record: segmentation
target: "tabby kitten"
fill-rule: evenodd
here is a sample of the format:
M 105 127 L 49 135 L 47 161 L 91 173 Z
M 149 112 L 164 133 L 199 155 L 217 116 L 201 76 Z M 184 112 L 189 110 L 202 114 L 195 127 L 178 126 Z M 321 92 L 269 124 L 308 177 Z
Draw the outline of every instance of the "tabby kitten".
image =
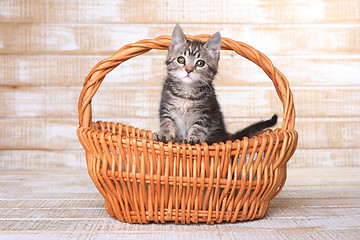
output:
M 154 141 L 186 143 L 194 144 L 204 142 L 211 144 L 217 142 L 224 142 L 228 140 L 242 139 L 244 137 L 251 137 L 257 134 L 264 129 L 275 125 L 277 121 L 277 117 L 275 114 L 270 120 L 258 122 L 232 135 L 227 132 L 225 126 L 223 116 L 215 92 L 213 85 L 214 78 L 217 72 L 220 54 L 221 40 L 220 32 L 217 32 L 205 43 L 187 40 L 180 26 L 176 25 L 173 32 L 166 60 L 167 72 L 167 76 L 163 84 L 160 106 L 160 131 L 154 134 Z

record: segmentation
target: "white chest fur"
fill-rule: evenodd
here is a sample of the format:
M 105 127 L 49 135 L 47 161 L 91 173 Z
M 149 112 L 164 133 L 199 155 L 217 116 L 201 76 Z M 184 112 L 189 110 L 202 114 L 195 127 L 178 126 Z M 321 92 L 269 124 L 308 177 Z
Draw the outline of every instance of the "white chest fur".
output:
M 176 135 L 180 137 L 179 138 L 183 139 L 187 137 L 189 130 L 198 119 L 199 117 L 199 113 L 200 112 L 196 111 L 195 102 L 191 100 L 185 99 L 177 99 L 176 102 L 177 103 L 173 105 L 172 113 L 172 117 L 174 120 L 176 127 Z

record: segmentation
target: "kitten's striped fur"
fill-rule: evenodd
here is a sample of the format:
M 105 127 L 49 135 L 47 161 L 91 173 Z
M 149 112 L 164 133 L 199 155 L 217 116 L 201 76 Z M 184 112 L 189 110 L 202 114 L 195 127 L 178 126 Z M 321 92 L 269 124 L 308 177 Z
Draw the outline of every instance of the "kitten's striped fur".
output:
M 218 31 L 205 43 L 186 40 L 183 32 L 179 25 L 176 25 L 173 32 L 168 54 L 166 59 L 167 75 L 163 85 L 160 107 L 160 131 L 154 135 L 154 140 L 167 142 L 169 141 L 191 143 L 191 144 L 205 142 L 209 144 L 228 140 L 241 139 L 246 136 L 251 137 L 257 134 L 264 129 L 276 125 L 277 117 L 275 114 L 272 119 L 256 123 L 243 130 L 238 132 L 231 136 L 226 130 L 220 106 L 217 100 L 213 85 L 213 81 L 218 69 L 218 63 L 220 55 L 221 37 Z

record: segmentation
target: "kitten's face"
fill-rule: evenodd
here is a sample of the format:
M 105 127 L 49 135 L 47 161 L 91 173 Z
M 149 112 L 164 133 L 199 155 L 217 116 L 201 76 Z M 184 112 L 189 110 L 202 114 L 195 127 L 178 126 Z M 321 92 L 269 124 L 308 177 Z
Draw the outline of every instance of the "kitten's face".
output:
M 195 41 L 191 42 L 186 40 L 181 28 L 177 25 L 174 30 L 166 62 L 169 75 L 170 75 L 179 82 L 189 86 L 194 86 L 205 85 L 208 83 L 212 82 L 217 71 L 220 52 L 221 38 L 219 33 L 214 34 L 207 43 L 202 43 Z

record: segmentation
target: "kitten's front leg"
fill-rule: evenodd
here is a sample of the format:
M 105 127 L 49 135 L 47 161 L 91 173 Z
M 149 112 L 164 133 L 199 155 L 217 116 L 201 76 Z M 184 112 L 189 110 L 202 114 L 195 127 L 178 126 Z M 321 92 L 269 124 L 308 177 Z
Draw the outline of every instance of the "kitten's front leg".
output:
M 189 132 L 187 138 L 183 141 L 186 143 L 195 144 L 203 142 L 206 140 L 208 133 L 208 127 L 206 127 L 203 121 L 197 121 L 189 130 Z
M 153 140 L 157 141 L 168 142 L 172 141 L 173 143 L 175 140 L 175 126 L 171 118 L 164 118 L 160 120 L 160 131 L 155 133 L 153 137 Z

